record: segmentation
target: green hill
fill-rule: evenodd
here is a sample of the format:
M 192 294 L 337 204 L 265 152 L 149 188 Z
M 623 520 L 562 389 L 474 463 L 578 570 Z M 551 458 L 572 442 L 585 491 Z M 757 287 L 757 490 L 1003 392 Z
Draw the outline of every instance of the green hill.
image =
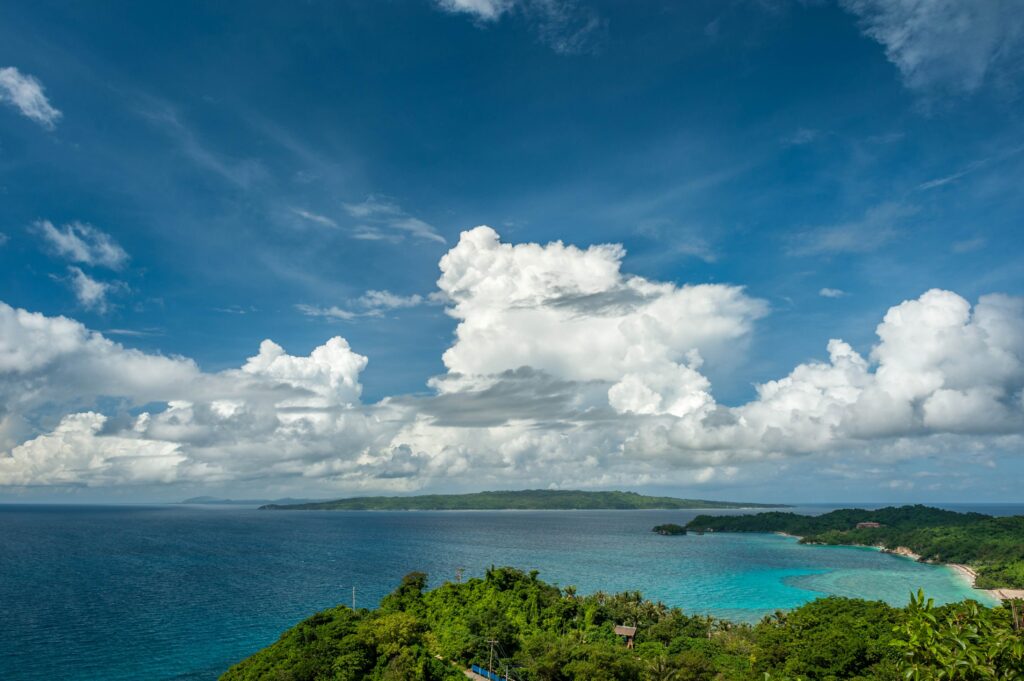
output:
M 587 510 L 696 509 L 776 508 L 782 505 L 759 504 L 648 496 L 632 492 L 610 491 L 543 490 L 523 490 L 519 491 L 488 491 L 468 494 L 426 495 L 402 497 L 386 496 L 346 498 L 332 501 L 296 504 L 270 504 L 260 507 L 266 510 Z
M 780 532 L 800 536 L 803 543 L 877 546 L 892 550 L 905 546 L 928 562 L 968 564 L 979 574 L 975 585 L 981 588 L 1024 588 L 1024 516 L 994 517 L 978 513 L 961 513 L 920 505 L 875 509 L 841 509 L 815 517 L 785 512 L 772 512 L 741 516 L 698 516 L 686 526 L 692 531 L 747 532 Z M 879 525 L 858 527 L 862 522 Z
M 886 681 L 955 679 L 959 681 L 1024 679 L 1024 652 L 1010 607 L 986 608 L 973 602 L 937 607 L 916 595 L 907 608 L 894 608 L 883 603 L 833 597 L 820 599 L 789 612 L 779 612 L 752 626 L 715 619 L 646 600 L 638 593 L 580 595 L 573 587 L 559 588 L 539 580 L 536 572 L 526 573 L 509 568 L 490 568 L 484 576 L 427 590 L 427 575 L 413 572 L 373 610 L 334 607 L 312 616 L 284 633 L 276 642 L 227 670 L 220 681 L 357 681 L 466 681 L 464 670 L 473 665 L 494 668 L 518 681 L 793 681 Z M 628 626 L 636 639 L 632 649 L 616 630 L 619 624 Z

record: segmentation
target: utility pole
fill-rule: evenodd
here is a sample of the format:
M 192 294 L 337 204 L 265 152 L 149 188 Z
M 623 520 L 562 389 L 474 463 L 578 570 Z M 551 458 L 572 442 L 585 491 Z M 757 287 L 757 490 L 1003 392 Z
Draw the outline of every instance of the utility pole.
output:
M 356 588 L 354 585 L 352 588 L 352 610 L 355 611 L 356 609 Z
M 488 668 L 489 675 L 493 673 L 493 663 L 494 647 L 499 641 L 492 639 L 487 641 L 490 645 L 490 650 Z
M 456 574 L 457 582 L 460 583 L 462 582 L 462 578 L 465 567 L 458 567 L 456 570 Z

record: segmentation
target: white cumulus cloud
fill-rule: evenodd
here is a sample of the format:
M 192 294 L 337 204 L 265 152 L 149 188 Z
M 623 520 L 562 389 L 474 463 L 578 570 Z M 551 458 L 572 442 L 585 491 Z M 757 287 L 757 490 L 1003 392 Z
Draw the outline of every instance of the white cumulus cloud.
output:
M 71 320 L 0 307 L 0 486 L 230 484 L 258 491 L 268 486 L 298 494 L 370 491 L 410 491 L 433 485 L 606 487 L 653 484 L 735 484 L 798 457 L 816 457 L 829 471 L 876 471 L 887 462 L 934 456 L 972 460 L 988 445 L 1006 450 L 1024 442 L 1024 298 L 984 295 L 974 305 L 951 291 L 934 290 L 892 306 L 876 328 L 877 342 L 864 353 L 838 338 L 827 343 L 827 358 L 798 364 L 785 376 L 759 384 L 754 399 L 738 406 L 719 403 L 704 368 L 744 349 L 767 306 L 735 285 L 679 286 L 622 273 L 623 248 L 615 245 L 508 244 L 490 227 L 468 230 L 440 262 L 439 288 L 459 326 L 443 361 L 447 372 L 431 380 L 429 392 L 362 403 L 360 379 L 369 359 L 338 336 L 295 356 L 269 339 L 237 369 L 205 373 L 193 361 L 129 349 Z M 379 292 L 366 296 L 381 305 L 400 304 L 403 298 Z
M 741 340 L 749 333 L 755 320 L 768 312 L 765 302 L 747 296 L 741 287 L 725 285 L 676 286 L 620 273 L 623 249 L 616 245 L 601 245 L 583 249 L 556 242 L 547 245 L 502 243 L 493 228 L 481 227 L 463 233 L 459 243 L 440 260 L 439 288 L 452 303 L 449 313 L 459 320 L 455 343 L 442 356 L 448 370 L 462 374 L 492 374 L 526 365 L 571 380 L 621 380 L 629 374 L 662 370 L 719 356 L 730 342 Z
M 314 349 L 308 357 L 296 357 L 287 354 L 282 347 L 269 340 L 262 341 L 257 356 L 249 358 L 240 370 L 245 374 L 264 378 L 308 392 L 310 397 L 290 401 L 289 404 L 303 404 L 309 406 L 349 405 L 358 401 L 361 391 L 359 375 L 367 363 L 367 358 L 352 351 L 346 340 L 340 337 L 333 337 L 323 345 Z
M 179 444 L 119 435 L 97 437 L 107 420 L 106 416 L 93 412 L 66 415 L 52 432 L 38 436 L 14 448 L 8 457 L 0 457 L 0 483 L 10 485 L 76 485 L 105 486 L 127 484 L 146 484 L 175 482 L 189 475 L 187 458 L 179 452 Z

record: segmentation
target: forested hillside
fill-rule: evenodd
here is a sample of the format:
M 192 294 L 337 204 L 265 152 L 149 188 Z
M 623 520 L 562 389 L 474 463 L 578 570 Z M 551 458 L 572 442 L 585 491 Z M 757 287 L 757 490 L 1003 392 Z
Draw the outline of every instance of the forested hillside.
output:
M 639 593 L 578 595 L 571 587 L 563 590 L 512 568 L 491 568 L 485 577 L 426 591 L 426 575 L 413 573 L 373 611 L 339 607 L 321 612 L 284 633 L 278 642 L 228 670 L 221 681 L 279 681 L 362 680 L 426 681 L 466 679 L 461 671 L 471 664 L 491 667 L 520 681 L 667 681 L 795 681 L 799 679 L 847 679 L 893 681 L 900 679 L 1016 679 L 1024 675 L 1024 646 L 1006 607 L 989 609 L 970 602 L 937 608 L 916 596 L 908 608 L 893 608 L 882 603 L 838 598 L 820 599 L 788 613 L 778 613 L 751 627 L 691 614 L 643 599 Z M 633 650 L 613 631 L 618 623 L 638 627 Z
M 929 561 L 970 565 L 978 572 L 978 588 L 1024 588 L 1024 516 L 994 517 L 977 513 L 960 513 L 919 505 L 872 510 L 844 509 L 817 516 L 809 516 L 783 512 L 771 512 L 742 516 L 698 516 L 686 526 L 691 531 L 762 532 L 782 532 L 799 536 L 804 543 L 878 546 L 890 549 L 905 547 Z M 877 523 L 880 527 L 858 527 L 858 523 Z

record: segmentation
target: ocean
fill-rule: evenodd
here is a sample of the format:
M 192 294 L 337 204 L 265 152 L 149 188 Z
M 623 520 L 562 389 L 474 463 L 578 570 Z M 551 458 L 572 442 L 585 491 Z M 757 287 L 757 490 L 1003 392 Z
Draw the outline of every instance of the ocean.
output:
M 318 512 L 268 512 L 249 507 L 165 505 L 159 506 L 80 506 L 0 505 L 0 679 L 7 681 L 63 680 L 70 681 L 210 681 L 232 664 L 274 641 L 282 631 L 320 609 L 355 600 L 358 607 L 372 607 L 410 571 L 427 571 L 433 584 L 455 579 L 460 567 L 467 578 L 482 575 L 489 565 L 506 565 L 539 570 L 542 579 L 585 592 L 634 590 L 687 611 L 746 621 L 829 594 L 885 600 L 900 606 L 919 587 L 940 602 L 979 596 L 948 568 L 924 565 L 866 548 L 802 546 L 790 538 L 772 535 L 715 534 L 662 537 L 649 530 L 662 522 L 684 523 L 702 511 Z M 996 514 L 1024 514 L 1024 505 L 980 506 L 954 506 Z M 816 514 L 832 508 L 819 506 L 793 509 Z

